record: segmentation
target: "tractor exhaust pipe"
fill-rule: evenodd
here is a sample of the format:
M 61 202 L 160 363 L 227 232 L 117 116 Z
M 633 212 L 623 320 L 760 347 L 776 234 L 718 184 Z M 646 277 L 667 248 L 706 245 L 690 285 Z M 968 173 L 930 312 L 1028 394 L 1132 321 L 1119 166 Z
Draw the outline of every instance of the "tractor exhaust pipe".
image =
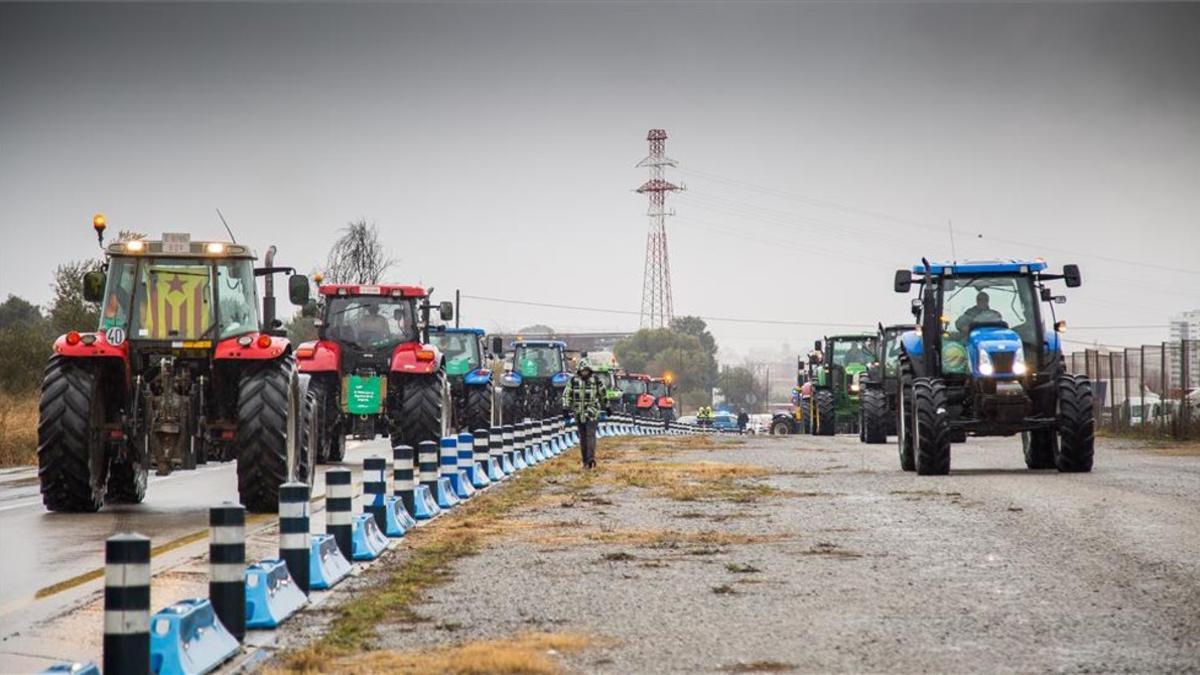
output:
M 276 308 L 274 290 L 274 274 L 267 274 L 265 277 L 264 287 L 263 310 L 263 330 L 268 331 L 273 329 L 276 316 Z M 276 251 L 276 245 L 271 245 L 267 250 L 264 258 L 265 268 L 274 268 L 274 259 Z

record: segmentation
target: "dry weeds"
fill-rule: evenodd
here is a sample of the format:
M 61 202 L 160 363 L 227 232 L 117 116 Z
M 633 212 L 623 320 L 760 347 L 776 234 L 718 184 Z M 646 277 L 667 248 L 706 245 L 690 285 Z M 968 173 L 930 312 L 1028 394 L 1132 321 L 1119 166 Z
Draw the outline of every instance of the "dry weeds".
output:
M 0 467 L 22 466 L 36 463 L 38 412 L 38 393 L 14 394 L 0 391 Z

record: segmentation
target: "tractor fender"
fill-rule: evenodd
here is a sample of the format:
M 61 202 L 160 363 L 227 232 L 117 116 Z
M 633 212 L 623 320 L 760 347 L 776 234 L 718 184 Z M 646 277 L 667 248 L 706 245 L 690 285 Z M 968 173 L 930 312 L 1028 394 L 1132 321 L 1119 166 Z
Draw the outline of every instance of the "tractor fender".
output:
M 250 333 L 245 335 L 227 339 L 217 343 L 213 360 L 271 360 L 284 355 L 290 351 L 291 347 L 288 338 L 274 336 L 258 333 Z M 263 336 L 269 337 L 269 344 L 265 347 L 259 347 L 259 338 Z M 249 336 L 249 344 L 245 346 L 239 343 Z
M 902 347 L 909 356 L 915 358 L 923 355 L 923 339 L 918 331 L 909 331 L 901 334 Z
M 416 375 L 429 375 L 438 371 L 441 367 L 443 357 L 440 351 L 435 346 L 416 343 L 405 343 L 396 347 L 393 353 L 390 366 L 390 371 L 395 374 Z
M 77 358 L 120 358 L 128 367 L 128 341 L 123 341 L 114 345 L 109 342 L 104 332 L 81 334 L 81 340 L 72 345 L 68 343 L 67 335 L 59 336 L 54 343 L 53 349 L 56 354 L 66 357 Z M 95 337 L 91 344 L 87 344 L 83 338 Z
M 646 409 L 651 408 L 655 405 L 655 400 L 653 396 L 649 394 L 643 394 L 638 397 L 636 404 L 636 407 L 640 409 Z
M 658 407 L 662 408 L 673 409 L 675 404 L 674 398 L 670 397 L 660 397 L 657 402 Z
M 1045 330 L 1044 337 L 1044 342 L 1047 353 L 1054 354 L 1061 353 L 1061 341 L 1059 333 L 1053 329 Z
M 559 372 L 551 377 L 551 386 L 558 388 L 564 388 L 571 379 L 571 374 L 566 372 Z
M 463 380 L 464 384 L 474 386 L 490 384 L 491 380 L 491 371 L 486 368 L 478 368 L 465 374 Z
M 295 353 L 300 373 L 315 373 L 340 372 L 341 348 L 339 344 L 333 341 L 320 340 L 301 343 L 296 349 Z

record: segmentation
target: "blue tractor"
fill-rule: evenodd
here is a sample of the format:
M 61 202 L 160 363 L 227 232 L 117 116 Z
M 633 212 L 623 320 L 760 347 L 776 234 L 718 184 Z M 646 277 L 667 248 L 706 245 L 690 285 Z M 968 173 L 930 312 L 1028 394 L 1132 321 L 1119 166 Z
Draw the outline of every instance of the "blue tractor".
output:
M 454 404 L 451 424 L 454 429 L 470 431 L 475 429 L 488 428 L 494 423 L 493 412 L 495 396 L 491 371 L 488 366 L 489 355 L 484 343 L 485 331 L 479 328 L 430 327 L 429 336 L 431 344 L 437 346 L 444 356 L 446 374 Z
M 562 395 L 571 375 L 567 370 L 565 355 L 566 343 L 558 340 L 526 340 L 519 337 L 512 345 L 512 368 L 501 377 L 501 401 L 502 417 L 505 423 L 527 418 L 542 419 L 562 412 Z
M 952 263 L 932 263 L 923 259 L 922 264 L 895 272 L 894 291 L 907 294 L 917 279 L 920 293 L 911 303 L 919 328 L 901 335 L 896 419 L 901 468 L 923 475 L 945 475 L 951 467 L 951 443 L 965 441 L 967 436 L 1007 436 L 1021 433 L 1028 469 L 1057 469 L 1063 472 L 1086 472 L 1092 469 L 1094 453 L 1094 420 L 1092 387 L 1087 377 L 1066 373 L 1059 336 L 1066 323 L 1055 321 L 1054 306 L 1066 301 L 1046 287 L 1047 281 L 1064 280 L 1067 287 L 1077 287 L 1082 283 L 1078 266 L 1065 264 L 1062 274 L 1047 274 L 1047 264 L 1041 259 Z M 1045 328 L 1043 306 L 1053 326 Z

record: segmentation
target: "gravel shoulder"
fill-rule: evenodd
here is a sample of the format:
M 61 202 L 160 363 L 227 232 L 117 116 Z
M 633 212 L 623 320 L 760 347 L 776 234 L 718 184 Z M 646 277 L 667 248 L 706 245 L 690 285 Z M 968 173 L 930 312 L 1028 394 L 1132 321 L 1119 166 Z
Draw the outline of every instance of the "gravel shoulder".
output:
M 1094 473 L 1076 476 L 1024 470 L 1017 439 L 976 439 L 955 448 L 954 471 L 950 477 L 919 477 L 899 471 L 894 445 L 862 446 L 855 437 L 723 439 L 684 450 L 670 440 L 603 440 L 598 473 L 586 477 L 572 465 L 549 478 L 476 551 L 449 564 L 443 584 L 425 590 L 406 616 L 377 626 L 370 647 L 405 654 L 534 632 L 590 636 L 591 647 L 553 654 L 558 665 L 581 672 L 946 671 L 1179 671 L 1200 669 L 1200 457 L 1148 452 L 1134 442 L 1102 440 Z M 324 630 L 319 619 L 294 629 L 287 643 L 301 645 Z M 386 564 L 364 575 L 386 574 Z M 406 563 L 401 549 L 394 565 Z

